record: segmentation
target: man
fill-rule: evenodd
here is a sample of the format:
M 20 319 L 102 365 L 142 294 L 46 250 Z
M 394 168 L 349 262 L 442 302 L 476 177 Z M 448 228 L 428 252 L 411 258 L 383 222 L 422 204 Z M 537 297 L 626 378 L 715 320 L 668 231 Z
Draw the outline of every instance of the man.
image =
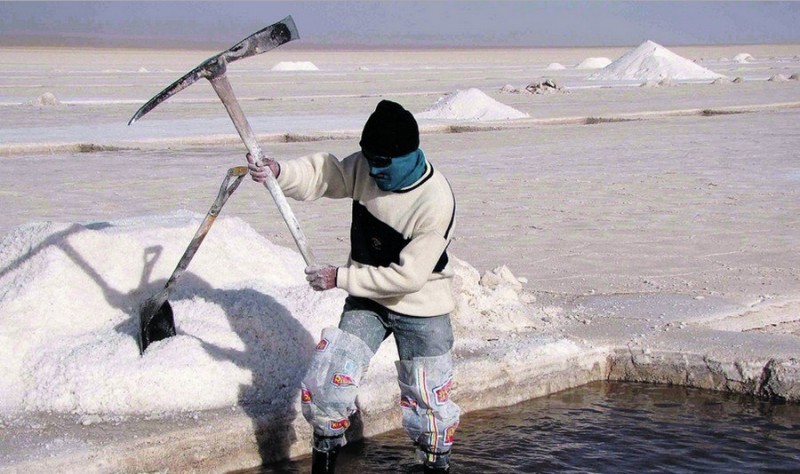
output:
M 450 283 L 453 273 L 446 250 L 452 238 L 455 216 L 455 199 L 445 177 L 428 162 L 419 146 L 419 130 L 413 115 L 398 104 L 383 99 L 366 122 L 360 142 L 361 150 L 341 160 L 324 152 L 281 163 L 268 159 L 258 164 L 248 155 L 252 179 L 263 183 L 268 165 L 286 195 L 302 201 L 321 198 L 352 198 L 351 251 L 347 265 L 338 268 L 331 265 L 311 266 L 305 270 L 310 285 L 319 292 L 338 287 L 348 292 L 338 328 L 325 328 L 301 388 L 303 414 L 313 428 L 313 472 L 333 473 L 338 449 L 346 444 L 345 432 L 356 409 L 355 401 L 359 385 L 374 353 L 388 336 L 394 333 L 400 360 L 396 362 L 405 430 L 415 444 L 426 473 L 448 473 L 450 452 L 461 409 L 449 398 L 452 385 L 452 357 L 453 335 L 448 314 L 455 308 Z

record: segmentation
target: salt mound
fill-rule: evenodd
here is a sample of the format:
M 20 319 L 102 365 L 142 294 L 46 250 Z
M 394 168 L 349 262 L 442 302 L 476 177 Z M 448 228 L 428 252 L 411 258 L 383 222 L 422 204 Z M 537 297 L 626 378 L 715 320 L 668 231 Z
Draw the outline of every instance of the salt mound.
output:
M 148 73 L 150 72 L 147 68 L 143 67 L 140 67 L 137 72 L 140 73 Z
M 693 80 L 706 79 L 711 80 L 725 76 L 716 73 L 674 53 L 652 41 L 646 41 L 639 46 L 626 53 L 602 70 L 590 76 L 589 79 L 596 80 L 637 80 L 641 81 L 670 79 L 671 80 Z
M 741 53 L 734 56 L 733 61 L 737 62 L 738 63 L 747 63 L 751 62 L 754 58 L 750 54 L 746 53 Z
M 6 235 L 0 244 L 0 371 L 0 414 L 33 411 L 99 415 L 158 414 L 225 407 L 243 403 L 259 403 L 283 414 L 291 411 L 297 399 L 297 389 L 322 328 L 336 325 L 346 296 L 340 289 L 319 293 L 310 289 L 304 278 L 305 263 L 298 252 L 272 244 L 237 217 L 219 217 L 169 298 L 179 335 L 151 344 L 141 357 L 137 345 L 139 305 L 162 289 L 204 216 L 181 212 L 167 215 L 82 225 L 49 223 L 27 224 Z M 508 269 L 501 268 L 481 278 L 472 266 L 453 257 L 457 306 L 453 314 L 453 327 L 460 344 L 485 340 L 486 333 L 536 327 L 527 315 L 526 304 L 530 299 Z M 370 364 L 370 377 L 393 377 L 396 351 L 391 343 L 384 345 Z M 397 395 L 380 386 L 363 394 L 364 399 L 391 406 Z
M 238 401 L 282 395 L 277 387 L 268 387 L 263 395 L 247 389 L 256 381 L 269 380 L 275 370 L 291 377 L 307 354 L 302 350 L 318 336 L 291 315 L 308 312 L 304 305 L 313 304 L 333 316 L 340 310 L 341 296 L 335 293 L 320 298 L 305 289 L 302 273 L 303 262 L 296 253 L 269 243 L 238 218 L 218 219 L 170 298 L 179 335 L 153 344 L 141 358 L 136 340 L 139 304 L 161 289 L 198 227 L 202 216 L 178 214 L 165 217 L 85 225 L 48 223 L 23 226 L 4 237 L 0 259 L 0 366 L 4 381 L 0 386 L 0 412 L 22 410 L 53 411 L 67 413 L 143 413 L 200 409 L 232 405 Z
M 46 92 L 30 102 L 31 105 L 42 106 L 56 106 L 61 104 L 60 100 L 55 97 L 54 93 Z
M 502 93 L 506 93 L 519 94 L 520 90 L 514 86 L 510 84 L 507 84 L 502 87 L 501 86 L 500 92 Z
M 608 58 L 604 57 L 591 57 L 584 60 L 576 66 L 576 69 L 600 69 L 604 68 L 613 62 Z
M 523 118 L 530 116 L 495 100 L 476 88 L 471 88 L 466 90 L 458 90 L 439 99 L 427 111 L 417 114 L 417 118 L 422 119 L 467 120 L 499 120 Z
M 768 81 L 773 82 L 785 82 L 789 80 L 787 77 L 782 74 L 775 74 L 768 79 Z
M 566 69 L 566 67 L 559 63 L 552 63 L 548 65 L 546 69 L 549 70 L 562 70 Z
M 286 61 L 282 61 L 272 67 L 271 71 L 316 71 L 320 70 L 311 62 L 306 61 L 294 62 Z
M 477 270 L 461 260 L 454 259 L 453 264 L 455 275 L 454 283 L 457 305 L 452 315 L 455 337 L 467 338 L 476 333 L 480 334 L 489 331 L 511 331 L 534 327 L 535 323 L 528 315 L 525 305 L 535 301 L 535 297 L 523 291 L 521 283 L 506 266 L 499 267 L 480 276 Z

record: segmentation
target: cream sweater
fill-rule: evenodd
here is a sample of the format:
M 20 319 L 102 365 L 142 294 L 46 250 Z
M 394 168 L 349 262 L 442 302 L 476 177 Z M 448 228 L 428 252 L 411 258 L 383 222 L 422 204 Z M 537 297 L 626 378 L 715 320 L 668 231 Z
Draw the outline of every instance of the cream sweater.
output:
M 395 192 L 381 191 L 369 175 L 369 165 L 358 151 L 341 161 L 329 153 L 318 153 L 293 160 L 282 162 L 278 182 L 286 196 L 299 200 L 313 200 L 321 197 L 353 199 L 353 218 L 351 226 L 351 251 L 347 265 L 338 268 L 336 285 L 354 296 L 368 298 L 397 313 L 413 316 L 434 316 L 451 312 L 455 305 L 450 284 L 453 274 L 446 251 L 451 240 L 455 222 L 455 200 L 448 181 L 428 163 L 424 175 L 413 185 Z

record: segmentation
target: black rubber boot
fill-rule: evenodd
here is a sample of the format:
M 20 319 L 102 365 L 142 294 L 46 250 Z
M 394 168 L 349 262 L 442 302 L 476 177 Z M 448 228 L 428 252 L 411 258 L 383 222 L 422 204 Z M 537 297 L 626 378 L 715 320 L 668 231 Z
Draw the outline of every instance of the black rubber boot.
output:
M 446 463 L 429 463 L 427 462 L 423 464 L 423 474 L 449 474 L 449 463 L 445 462 Z
M 423 474 L 449 474 L 449 460 L 450 454 L 449 452 L 440 454 L 436 453 L 427 453 L 421 450 L 417 453 L 423 460 Z
M 316 449 L 312 449 L 312 474 L 335 474 L 335 468 L 336 458 L 338 454 L 338 448 L 328 451 L 319 451 Z

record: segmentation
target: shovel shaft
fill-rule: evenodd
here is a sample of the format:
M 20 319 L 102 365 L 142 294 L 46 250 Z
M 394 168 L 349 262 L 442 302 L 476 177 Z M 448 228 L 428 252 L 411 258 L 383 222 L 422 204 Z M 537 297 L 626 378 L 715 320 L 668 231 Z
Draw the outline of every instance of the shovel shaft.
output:
M 261 160 L 264 156 L 253 131 L 233 91 L 229 81 L 224 73 L 217 75 L 209 80 L 212 86 L 224 105 L 243 142 L 251 155 Z M 264 167 L 267 171 L 267 177 L 264 184 L 270 193 L 294 240 L 307 265 L 311 266 L 315 263 L 315 258 L 310 248 L 307 240 L 286 198 L 269 167 Z
M 232 193 L 237 189 L 243 178 L 247 173 L 247 167 L 240 166 L 229 169 L 224 180 L 220 187 L 218 195 L 192 239 L 164 288 L 164 299 L 166 299 L 175 283 L 180 279 L 211 228 L 222 208 Z M 229 183 L 232 177 L 236 178 L 233 183 Z

